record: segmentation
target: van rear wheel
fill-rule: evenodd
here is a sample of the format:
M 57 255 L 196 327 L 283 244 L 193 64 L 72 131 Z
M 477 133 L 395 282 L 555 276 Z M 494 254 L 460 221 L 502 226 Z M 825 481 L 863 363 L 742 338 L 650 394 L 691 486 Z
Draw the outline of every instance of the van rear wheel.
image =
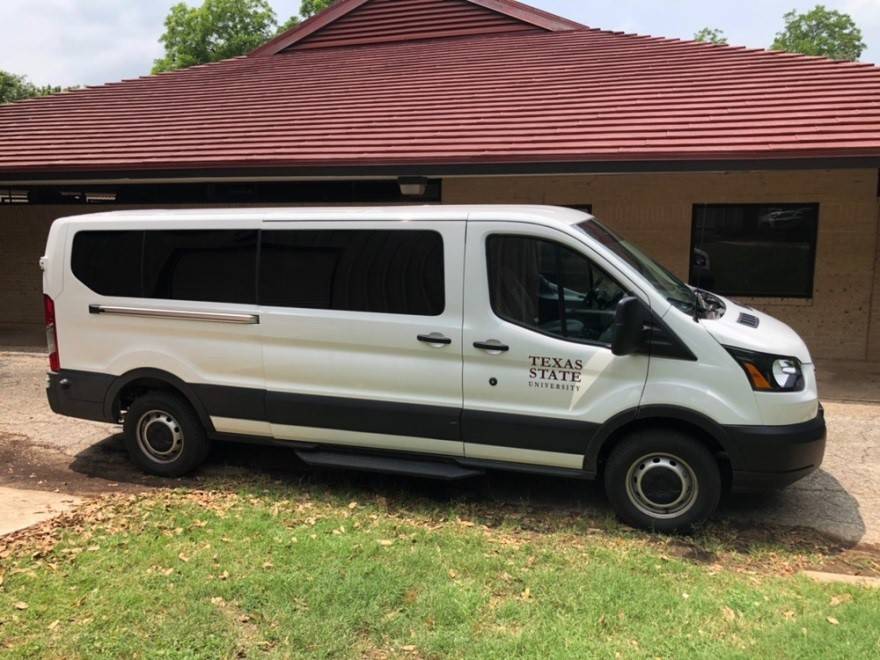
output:
M 720 499 L 722 484 L 718 462 L 705 446 L 686 434 L 672 429 L 646 430 L 632 434 L 622 441 L 612 452 L 605 469 L 605 487 L 607 495 L 616 513 L 624 522 L 640 529 L 663 532 L 688 532 L 706 521 L 714 512 Z
M 164 392 L 150 392 L 138 398 L 131 404 L 125 416 L 124 427 L 125 443 L 130 459 L 148 473 L 165 477 L 179 477 L 192 471 L 206 459 L 209 448 L 208 439 L 199 419 L 187 401 L 178 395 Z

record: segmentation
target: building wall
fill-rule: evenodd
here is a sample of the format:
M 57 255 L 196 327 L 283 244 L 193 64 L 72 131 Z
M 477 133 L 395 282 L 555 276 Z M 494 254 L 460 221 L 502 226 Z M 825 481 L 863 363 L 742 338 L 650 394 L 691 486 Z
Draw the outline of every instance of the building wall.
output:
M 450 178 L 443 181 L 443 203 L 541 203 L 563 205 L 592 205 L 594 214 L 645 248 L 683 278 L 688 275 L 693 204 L 746 202 L 791 203 L 819 202 L 820 210 L 814 297 L 809 300 L 753 299 L 748 302 L 788 322 L 803 335 L 818 358 L 880 361 L 880 238 L 878 230 L 877 170 L 836 170 L 820 171 L 631 174 L 523 177 Z M 37 261 L 42 254 L 50 224 L 55 218 L 87 212 L 116 210 L 122 207 L 0 205 L 0 303 L 5 311 L 0 327 L 32 327 L 37 330 L 42 324 L 41 279 Z
M 61 217 L 92 212 L 119 210 L 126 207 L 115 206 L 49 205 L 11 205 L 0 205 L 0 306 L 4 311 L 0 324 L 0 331 L 6 329 L 27 330 L 27 326 L 41 327 L 43 323 L 42 296 L 42 278 L 38 263 L 39 258 L 43 255 L 49 228 L 54 220 Z
M 591 204 L 595 215 L 651 253 L 685 280 L 688 276 L 693 205 L 703 203 L 820 203 L 819 229 L 813 298 L 808 300 L 788 299 L 742 299 L 790 324 L 805 338 L 817 358 L 880 361 L 880 255 L 878 251 L 878 170 L 855 170 L 701 173 L 634 173 L 630 174 L 518 177 L 455 178 L 444 180 L 443 203 L 539 203 L 571 206 Z

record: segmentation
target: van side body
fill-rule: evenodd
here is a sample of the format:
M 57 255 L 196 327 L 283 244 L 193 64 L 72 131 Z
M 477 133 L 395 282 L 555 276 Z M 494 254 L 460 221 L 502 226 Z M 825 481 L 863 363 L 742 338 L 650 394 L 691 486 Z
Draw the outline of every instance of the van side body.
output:
M 51 227 L 44 259 L 44 289 L 60 366 L 48 373 L 48 400 L 57 414 L 132 426 L 132 451 L 144 450 L 142 466 L 169 474 L 186 436 L 172 414 L 146 410 L 138 422 L 126 419 L 138 400 L 157 392 L 178 398 L 177 409 L 188 407 L 208 439 L 285 444 L 295 449 L 306 462 L 450 479 L 469 476 L 492 468 L 593 479 L 601 476 L 635 508 L 621 516 L 634 524 L 678 528 L 701 506 L 698 480 L 742 490 L 786 485 L 818 469 L 824 453 L 825 427 L 810 353 L 794 331 L 773 318 L 717 296 L 681 289 L 680 296 L 712 301 L 713 313 L 687 312 L 651 278 L 667 281 L 588 215 L 573 210 L 530 206 L 431 206 L 425 207 L 278 209 L 117 212 L 59 219 Z M 623 300 L 635 298 L 643 316 L 638 348 L 616 356 Z

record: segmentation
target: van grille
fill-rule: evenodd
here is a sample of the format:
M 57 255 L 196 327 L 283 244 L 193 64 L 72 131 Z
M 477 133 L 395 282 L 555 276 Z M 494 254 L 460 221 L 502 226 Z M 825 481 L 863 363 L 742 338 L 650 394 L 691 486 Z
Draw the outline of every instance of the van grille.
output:
M 760 322 L 758 317 L 751 314 L 744 313 L 740 313 L 738 319 L 738 323 L 754 328 L 758 327 Z

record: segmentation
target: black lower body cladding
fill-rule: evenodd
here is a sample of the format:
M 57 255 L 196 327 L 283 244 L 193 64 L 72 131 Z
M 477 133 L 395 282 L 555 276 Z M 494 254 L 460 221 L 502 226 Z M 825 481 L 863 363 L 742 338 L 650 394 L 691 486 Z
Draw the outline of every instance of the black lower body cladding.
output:
M 584 476 L 596 477 L 598 465 L 590 458 L 598 456 L 600 444 L 610 437 L 603 426 L 586 422 L 493 413 L 454 408 L 271 392 L 261 390 L 202 384 L 186 384 L 169 375 L 168 386 L 181 388 L 210 432 L 210 416 L 266 421 L 287 425 L 363 431 L 382 434 L 431 438 L 586 456 Z M 775 426 L 720 426 L 705 418 L 700 428 L 714 437 L 723 447 L 731 464 L 734 490 L 747 491 L 786 486 L 818 469 L 824 456 L 826 432 L 824 413 L 820 406 L 817 418 L 800 424 Z M 122 377 L 81 371 L 64 370 L 49 374 L 47 394 L 52 410 L 59 414 L 96 421 L 116 422 L 111 397 L 119 390 Z M 639 419 L 642 412 L 633 410 L 621 416 L 627 421 Z M 666 417 L 663 411 L 653 410 L 650 415 L 661 421 Z M 686 422 L 679 414 L 671 417 Z
M 105 410 L 104 404 L 109 390 L 116 378 L 115 376 L 97 373 L 65 370 L 58 373 L 48 373 L 47 396 L 52 411 L 58 414 L 95 421 L 116 422 Z

